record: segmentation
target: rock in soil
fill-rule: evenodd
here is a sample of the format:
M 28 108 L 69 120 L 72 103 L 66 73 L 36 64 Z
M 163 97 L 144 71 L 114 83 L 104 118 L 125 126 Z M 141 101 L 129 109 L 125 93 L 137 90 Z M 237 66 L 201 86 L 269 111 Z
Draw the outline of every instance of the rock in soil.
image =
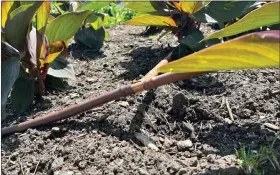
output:
M 177 146 L 179 151 L 182 151 L 192 147 L 193 145 L 192 141 L 188 139 L 189 140 L 179 141 L 178 140 Z

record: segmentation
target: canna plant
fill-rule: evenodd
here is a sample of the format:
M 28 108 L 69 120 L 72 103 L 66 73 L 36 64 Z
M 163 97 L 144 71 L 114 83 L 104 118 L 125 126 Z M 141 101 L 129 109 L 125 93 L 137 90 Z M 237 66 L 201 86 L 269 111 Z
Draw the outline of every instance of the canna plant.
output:
M 1 97 L 2 119 L 4 118 L 5 108 L 8 97 L 10 93 L 12 103 L 18 113 L 24 112 L 33 101 L 34 96 L 41 98 L 45 91 L 46 82 L 48 82 L 48 77 L 54 77 L 49 79 L 55 82 L 49 82 L 52 86 L 59 83 L 64 79 L 75 79 L 73 67 L 67 59 L 67 48 L 66 44 L 71 37 L 75 34 L 85 19 L 92 11 L 88 10 L 77 12 L 66 13 L 54 19 L 50 20 L 50 2 L 46 1 L 27 2 L 19 1 L 1 1 L 2 14 L 1 49 L 2 53 L 1 58 L 1 76 L 2 80 L 1 91 Z
M 87 10 L 91 10 L 91 12 L 86 18 L 83 23 L 75 34 L 74 37 L 75 42 L 80 46 L 83 46 L 92 49 L 98 50 L 102 47 L 103 43 L 108 37 L 108 33 L 106 31 L 105 33 L 104 25 L 107 23 L 108 19 L 108 15 L 104 13 L 102 13 L 101 9 L 106 6 L 107 6 L 113 2 L 109 1 L 105 1 L 105 2 L 100 1 L 84 2 L 80 2 L 76 1 L 70 2 L 64 1 L 66 2 L 52 2 L 52 12 L 54 16 L 59 16 L 65 14 L 67 10 L 68 11 L 73 12 L 77 12 Z
M 157 2 L 149 1 L 147 2 L 128 2 L 126 7 L 134 10 L 137 12 L 137 16 L 130 20 L 125 22 L 124 24 L 132 25 L 147 26 L 160 27 L 172 32 L 173 34 L 177 36 L 179 43 L 177 50 L 179 52 L 175 52 L 176 58 L 172 59 L 177 59 L 184 56 L 212 45 L 221 42 L 221 40 L 217 39 L 199 42 L 204 39 L 204 35 L 200 29 L 201 23 L 217 23 L 222 28 L 224 28 L 226 24 L 237 18 L 239 18 L 263 3 L 262 2 L 248 1 L 247 2 L 243 1 L 195 1 L 191 2 L 187 1 L 163 1 Z M 145 8 L 140 8 L 141 6 L 145 6 Z
M 11 134 L 15 132 L 19 132 L 29 128 L 34 127 L 67 118 L 91 109 L 114 100 L 146 90 L 153 89 L 166 84 L 204 74 L 204 73 L 222 70 L 251 69 L 252 68 L 270 68 L 279 67 L 280 30 L 271 30 L 269 31 L 255 32 L 221 43 L 219 43 L 186 56 L 178 60 L 169 63 L 165 65 L 161 62 L 142 79 L 134 84 L 126 85 L 86 101 L 80 104 L 76 104 L 68 107 L 60 111 L 54 112 L 19 124 L 4 128 L 1 130 L 1 134 L 4 135 Z M 268 25 L 279 24 L 279 18 L 274 17 L 279 15 L 279 9 L 274 9 L 274 6 L 279 6 L 279 2 L 269 3 L 249 13 L 237 22 L 225 28 L 224 31 L 230 30 L 235 27 L 239 29 L 238 33 L 244 32 L 259 27 Z M 174 27 L 178 25 L 168 18 L 156 17 L 151 17 L 152 21 L 163 26 Z M 156 2 L 151 2 L 150 5 L 145 2 L 141 2 L 144 6 L 134 6 L 141 9 L 146 13 L 156 14 L 160 12 L 154 9 L 154 6 L 163 4 L 153 4 Z M 254 16 L 262 15 L 269 16 L 270 22 L 263 21 L 257 25 L 248 23 Z M 18 53 L 10 48 L 10 57 L 13 58 Z M 226 36 L 225 33 L 219 33 L 214 35 L 213 38 Z M 243 30 L 239 28 L 240 23 L 251 25 L 251 27 L 245 26 Z M 263 8 L 267 12 L 275 10 L 273 13 L 263 13 Z M 17 76 L 14 74 L 7 75 L 11 77 Z M 160 11 L 161 15 L 167 12 L 165 11 Z M 214 15 L 220 11 L 212 11 Z M 148 20 L 142 20 L 142 24 L 147 22 Z M 156 75 L 159 72 L 165 73 L 160 75 Z M 17 64 L 13 64 L 13 67 L 17 67 Z M 212 19 L 216 19 L 213 15 Z M 210 17 L 207 14 L 207 19 Z M 211 35 L 205 39 L 210 38 Z M 187 9 L 182 7 L 181 9 Z M 200 11 L 204 8 L 203 6 Z M 227 18 L 223 16 L 222 18 Z

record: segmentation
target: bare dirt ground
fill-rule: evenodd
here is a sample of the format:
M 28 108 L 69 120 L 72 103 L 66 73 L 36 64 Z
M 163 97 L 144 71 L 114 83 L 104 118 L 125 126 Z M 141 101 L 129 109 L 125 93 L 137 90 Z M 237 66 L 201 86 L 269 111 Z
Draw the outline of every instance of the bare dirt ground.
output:
M 234 175 L 243 174 L 234 154 L 235 150 L 243 146 L 256 150 L 263 146 L 271 143 L 277 131 L 264 126 L 264 122 L 279 126 L 280 114 L 279 102 L 280 98 L 279 89 L 280 74 L 278 69 L 260 70 L 230 71 L 209 74 L 167 85 L 109 103 L 69 119 L 2 138 L 1 149 L 1 173 L 6 175 L 23 174 L 97 174 L 117 174 L 121 175 L 132 174 L 146 175 L 169 174 L 197 174 L 201 175 L 212 174 Z M 157 62 L 167 55 L 176 44 L 176 40 L 170 35 L 166 36 L 159 41 L 138 35 L 146 29 L 142 27 L 118 26 L 108 30 L 111 36 L 100 51 L 80 49 L 75 45 L 71 46 L 70 53 L 78 80 L 65 91 L 49 90 L 44 98 L 46 102 L 38 104 L 34 103 L 24 115 L 16 115 L 10 105 L 7 112 L 11 114 L 6 120 L 2 122 L 2 127 L 28 120 L 40 115 L 59 110 L 69 105 L 78 103 L 139 79 L 155 66 Z M 146 147 L 139 141 L 139 135 L 151 139 L 158 150 Z M 274 169 L 268 163 L 265 174 L 271 175 L 280 174 L 280 172 Z M 225 103 L 226 98 L 233 114 L 234 120 L 231 124 L 228 110 Z M 278 162 L 280 159 L 280 142 L 278 138 L 275 145 Z

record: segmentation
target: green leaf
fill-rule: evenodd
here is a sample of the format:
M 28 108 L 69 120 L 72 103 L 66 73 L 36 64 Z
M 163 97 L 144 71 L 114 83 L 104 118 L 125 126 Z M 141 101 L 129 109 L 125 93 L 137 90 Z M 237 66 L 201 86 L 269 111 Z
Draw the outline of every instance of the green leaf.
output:
M 125 22 L 123 23 L 128 25 L 145 26 L 164 26 L 177 27 L 177 26 L 175 22 L 172 18 L 168 17 L 160 16 L 152 16 L 148 15 L 150 16 L 139 16 L 135 17 L 132 19 Z
M 86 2 L 80 5 L 76 10 L 76 11 L 87 10 L 91 10 L 96 11 L 107 5 L 108 5 L 112 2 L 110 1 L 105 1 L 101 2 L 103 1 L 97 2 L 99 1 L 94 1 L 92 2 Z
M 40 6 L 43 3 L 38 1 L 33 4 L 27 5 L 23 5 L 18 8 L 12 12 L 11 11 L 10 18 L 10 19 L 6 21 L 5 30 L 6 41 L 18 50 L 21 51 L 25 48 L 24 47 L 26 40 L 26 38 L 28 31 L 29 26 L 34 15 L 36 11 Z
M 181 40 L 180 39 L 180 43 L 181 43 L 187 46 L 194 51 L 200 50 L 201 49 L 205 47 L 205 43 L 204 42 L 200 42 L 204 37 L 202 32 L 198 30 L 196 30 L 186 36 Z
M 11 95 L 12 103 L 18 113 L 22 113 L 32 104 L 34 96 L 35 90 L 34 84 L 34 80 L 23 74 L 19 76 L 14 85 L 12 90 Z
M 60 55 L 56 57 L 56 58 L 51 64 L 50 68 L 48 70 L 48 75 L 50 75 L 59 78 L 66 78 L 74 80 L 76 79 L 75 77 L 75 73 L 72 65 L 64 56 Z
M 8 96 L 11 90 L 11 89 L 15 82 L 19 74 L 20 66 L 20 55 L 18 51 L 7 43 L 1 42 L 1 50 L 2 54 L 1 61 L 1 112 L 1 117 L 2 119 L 5 118 L 5 108 Z M 5 59 L 2 57 L 6 57 Z
M 220 23 L 227 22 L 231 20 L 246 14 L 247 13 L 257 7 L 261 2 L 251 1 L 211 1 L 208 5 L 192 15 L 190 15 L 190 17 L 197 21 L 202 22 L 210 22 L 214 23 L 218 22 Z
M 273 3 L 269 3 L 264 5 L 258 9 L 255 10 L 249 13 L 241 19 L 235 23 L 225 28 L 206 37 L 205 40 L 211 39 L 214 38 L 218 38 L 223 37 L 230 36 L 244 32 L 250 30 L 264 26 L 266 26 L 280 23 L 279 17 L 280 15 L 280 2 L 277 2 Z
M 97 30 L 95 30 L 92 27 L 81 29 L 76 33 L 74 38 L 77 43 L 81 45 L 86 46 L 93 49 L 100 49 L 102 47 L 105 37 L 105 32 L 104 28 L 101 28 Z
M 279 67 L 280 47 L 279 39 L 280 39 L 279 31 L 266 31 L 264 32 L 258 32 L 246 35 L 223 43 L 217 44 L 208 48 L 202 50 L 193 54 L 187 56 L 163 66 L 158 69 L 159 72 L 202 72 L 207 71 L 230 70 L 242 69 L 261 68 L 268 68 Z
M 71 38 L 77 31 L 82 24 L 85 19 L 91 12 L 90 10 L 86 10 L 88 11 L 74 12 L 68 13 L 60 16 L 55 19 L 54 21 L 47 25 L 45 33 L 47 37 L 49 43 L 52 43 L 56 41 L 65 41 Z

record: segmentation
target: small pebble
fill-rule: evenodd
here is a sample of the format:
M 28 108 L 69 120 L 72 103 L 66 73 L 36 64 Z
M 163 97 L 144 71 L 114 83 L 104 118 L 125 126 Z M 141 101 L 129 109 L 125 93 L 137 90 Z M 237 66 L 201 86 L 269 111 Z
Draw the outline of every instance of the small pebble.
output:
M 56 171 L 55 170 L 54 175 L 74 175 L 74 172 L 72 171 L 65 171 L 67 172 L 60 171 Z
M 270 123 L 264 123 L 264 126 L 268 128 L 276 131 L 280 130 L 279 126 L 274 125 Z
M 71 99 L 73 99 L 80 96 L 79 95 L 78 93 L 71 93 L 70 96 Z
M 228 119 L 230 118 L 226 118 L 224 119 L 225 123 L 228 123 L 226 124 L 231 125 L 233 123 L 232 120 Z
M 192 124 L 188 122 L 183 122 L 183 128 L 188 131 L 188 132 L 193 133 L 195 129 L 194 128 Z
M 128 107 L 129 105 L 129 103 L 125 101 L 121 101 L 120 103 L 119 101 L 119 106 L 124 107 Z
M 189 171 L 185 168 L 181 168 L 178 173 L 178 175 L 186 175 Z
M 174 162 L 175 163 L 173 163 L 169 166 L 167 170 L 170 174 L 174 174 L 179 171 L 180 168 L 179 164 L 178 164 Z
M 149 175 L 149 174 L 146 170 L 142 168 L 138 168 L 138 173 L 141 175 Z
M 140 133 L 135 133 L 135 137 L 145 146 L 156 151 L 160 150 L 159 149 L 153 142 L 152 139 L 151 139 L 148 137 Z
M 177 144 L 177 146 L 179 151 L 184 150 L 188 148 L 191 148 L 193 145 L 192 141 L 188 139 L 184 141 L 179 141 Z

